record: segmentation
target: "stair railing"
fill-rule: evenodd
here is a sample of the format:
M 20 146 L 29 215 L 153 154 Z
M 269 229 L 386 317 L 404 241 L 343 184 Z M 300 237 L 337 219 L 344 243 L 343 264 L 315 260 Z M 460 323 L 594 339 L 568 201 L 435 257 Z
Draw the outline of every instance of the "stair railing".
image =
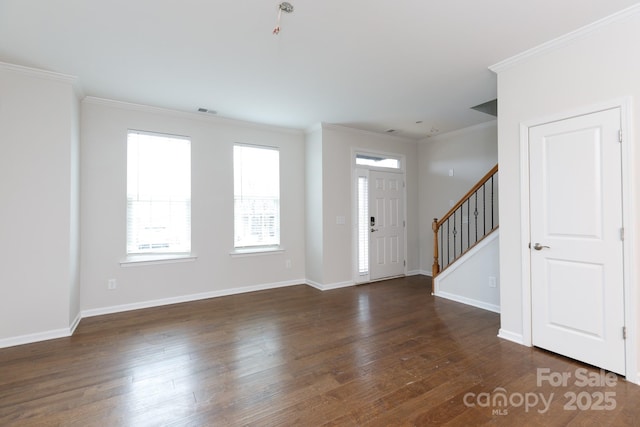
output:
M 465 194 L 440 220 L 434 218 L 432 226 L 434 234 L 434 261 L 432 267 L 432 275 L 434 279 L 447 268 L 491 233 L 498 228 L 497 190 L 498 180 L 498 165 L 496 165 Z

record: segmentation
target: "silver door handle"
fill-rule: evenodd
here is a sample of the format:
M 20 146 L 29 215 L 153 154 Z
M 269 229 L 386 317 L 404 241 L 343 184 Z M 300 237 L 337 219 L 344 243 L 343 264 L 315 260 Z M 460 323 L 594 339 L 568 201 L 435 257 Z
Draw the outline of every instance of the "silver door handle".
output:
M 534 249 L 539 251 L 543 249 L 544 248 L 550 249 L 550 247 L 548 246 L 542 245 L 539 243 L 535 243 L 533 247 Z
M 377 229 L 371 228 L 371 232 L 375 232 L 379 230 Z

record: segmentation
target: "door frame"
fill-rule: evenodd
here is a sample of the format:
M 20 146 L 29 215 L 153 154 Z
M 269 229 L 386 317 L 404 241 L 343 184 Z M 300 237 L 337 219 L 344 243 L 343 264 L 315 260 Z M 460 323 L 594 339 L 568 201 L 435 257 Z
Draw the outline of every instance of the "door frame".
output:
M 406 172 L 406 156 L 402 154 L 354 147 L 351 150 L 351 208 L 352 229 L 351 233 L 352 237 L 352 260 L 351 264 L 353 283 L 360 284 L 370 282 L 370 270 L 364 275 L 359 274 L 358 263 L 359 258 L 358 246 L 358 177 L 362 175 L 358 171 L 366 171 L 367 180 L 369 178 L 369 171 L 393 172 L 401 175 L 404 183 L 403 189 L 404 203 L 404 217 L 405 225 L 403 230 L 404 236 L 404 256 L 406 262 L 408 245 L 407 240 L 407 205 Z M 359 165 L 356 162 L 356 155 L 369 155 L 395 158 L 400 161 L 400 166 L 398 169 Z M 407 266 L 405 262 L 404 270 L 404 274 L 407 275 Z M 371 258 L 371 253 L 369 253 L 369 265 Z
M 633 263 L 633 249 L 635 241 L 634 218 L 635 209 L 633 201 L 634 188 L 633 155 L 633 139 L 631 123 L 631 97 L 625 97 L 554 114 L 520 123 L 520 150 L 521 220 L 522 310 L 523 331 L 522 336 L 522 344 L 532 347 L 531 255 L 529 247 L 530 233 L 529 150 L 529 129 L 536 126 L 610 109 L 619 108 L 621 113 L 621 127 L 623 135 L 622 152 L 622 200 L 623 225 L 625 232 L 625 238 L 623 242 L 623 263 L 625 324 L 628 330 L 625 342 L 626 378 L 629 382 L 639 384 L 637 341 L 638 336 L 637 323 L 637 298 L 636 269 Z

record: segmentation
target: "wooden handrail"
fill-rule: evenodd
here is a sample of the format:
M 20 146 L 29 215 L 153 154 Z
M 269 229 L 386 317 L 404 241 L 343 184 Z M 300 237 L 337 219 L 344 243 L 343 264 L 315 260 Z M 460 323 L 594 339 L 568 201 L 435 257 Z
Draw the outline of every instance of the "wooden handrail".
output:
M 463 196 L 441 219 L 437 221 L 437 227 L 439 228 L 445 221 L 451 217 L 456 210 L 491 178 L 498 170 L 498 164 L 497 164 L 484 176 Z
M 478 181 L 440 220 L 434 218 L 432 225 L 432 229 L 434 233 L 434 261 L 432 267 L 432 277 L 434 280 L 436 276 L 443 271 L 439 264 L 439 256 L 438 233 L 441 226 L 468 200 L 498 172 L 498 163 L 493 168 Z M 460 254 L 460 256 L 465 253 L 492 232 L 499 228 L 495 225 L 486 235 L 482 237 Z M 432 293 L 434 293 L 433 282 L 432 283 Z
M 432 280 L 439 274 L 440 270 L 439 261 L 438 263 L 439 258 L 438 241 L 438 227 L 439 229 L 437 218 L 435 217 L 433 222 L 432 227 L 434 234 L 434 262 L 432 266 Z M 432 284 L 433 287 L 433 281 Z M 433 294 L 433 288 L 432 291 Z

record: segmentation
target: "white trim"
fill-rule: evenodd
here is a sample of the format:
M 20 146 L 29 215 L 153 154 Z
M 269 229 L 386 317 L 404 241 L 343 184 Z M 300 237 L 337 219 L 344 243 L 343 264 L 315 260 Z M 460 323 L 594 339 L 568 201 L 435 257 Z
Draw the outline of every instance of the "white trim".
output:
M 0 348 L 4 348 L 33 343 L 54 339 L 64 338 L 72 336 L 82 319 L 85 318 L 130 311 L 167 305 L 240 294 L 285 287 L 307 285 L 323 291 L 355 286 L 351 281 L 323 285 L 306 279 L 300 279 L 241 287 L 181 296 L 139 302 L 114 306 L 83 310 L 79 313 L 69 327 L 48 331 L 0 339 Z
M 148 308 L 207 299 L 265 290 L 301 285 L 305 283 L 304 279 L 256 285 L 207 292 L 166 298 L 108 307 L 84 310 L 82 312 L 82 317 L 84 318 Z
M 0 348 L 3 348 L 33 343 L 43 341 L 68 337 L 72 335 L 70 328 L 62 328 L 53 330 L 24 335 L 2 339 L 0 339 Z
M 407 277 L 412 276 L 423 275 L 431 277 L 431 272 L 427 272 L 423 270 L 410 270 L 412 271 L 407 271 L 406 274 Z
M 396 153 L 353 147 L 351 149 L 351 205 L 352 229 L 351 233 L 352 239 L 352 268 L 353 282 L 359 284 L 371 281 L 370 272 L 370 267 L 366 275 L 361 275 L 358 269 L 358 211 L 357 207 L 358 199 L 358 177 L 365 176 L 370 184 L 370 171 L 374 172 L 393 173 L 402 176 L 403 187 L 404 211 L 404 225 L 403 229 L 404 237 L 404 258 L 405 263 L 403 273 L 406 277 L 407 273 L 408 236 L 407 231 L 409 226 L 408 219 L 407 175 L 406 166 L 406 155 L 400 153 Z M 358 165 L 355 157 L 359 154 L 365 154 L 385 156 L 400 159 L 400 168 L 396 169 L 375 167 L 364 165 Z M 369 267 L 371 264 L 371 251 L 369 251 Z M 368 190 L 371 191 L 371 185 Z
M 260 256 L 265 255 L 280 254 L 285 252 L 285 249 L 281 247 L 250 247 L 246 248 L 237 248 L 229 252 L 230 257 L 237 257 Z
M 466 252 L 463 256 L 458 259 L 448 268 L 438 275 L 435 279 L 434 287 L 437 291 L 440 280 L 445 278 L 469 260 L 478 252 L 485 247 L 498 238 L 500 233 L 500 229 L 498 228 L 490 234 L 476 245 Z
M 638 340 L 640 333 L 637 328 L 638 322 L 638 295 L 636 267 L 636 256 L 634 252 L 634 248 L 637 242 L 637 237 L 634 220 L 637 213 L 636 201 L 634 196 L 637 192 L 635 185 L 637 181 L 634 164 L 635 155 L 634 151 L 635 139 L 632 115 L 633 104 L 631 96 L 621 100 L 621 127 L 623 131 L 622 154 L 623 226 L 628 237 L 623 241 L 624 261 L 625 293 L 625 323 L 629 332 L 625 343 L 626 361 L 626 377 L 627 381 L 640 385 L 640 376 L 638 372 Z
M 490 119 L 492 120 L 475 125 L 469 126 L 464 128 L 451 131 L 424 138 L 418 141 L 419 144 L 425 143 L 429 143 L 438 141 L 443 139 L 447 139 L 463 135 L 480 130 L 492 127 L 497 127 L 497 119 Z
M 499 229 L 497 229 L 480 242 L 456 261 L 451 267 L 446 269 L 433 280 L 434 296 L 442 297 L 451 300 L 480 308 L 497 313 L 500 313 L 500 306 L 459 295 L 440 290 L 440 282 L 468 261 L 484 248 L 500 237 L 499 236 Z
M 41 332 L 0 339 L 0 348 L 4 348 L 33 343 L 55 339 L 64 338 L 72 336 L 80 322 L 82 318 L 81 313 L 78 313 L 68 328 L 63 328 Z
M 404 154 L 374 150 L 364 148 L 352 147 L 351 152 L 351 160 L 352 168 L 356 170 L 359 169 L 370 171 L 388 172 L 406 175 L 406 157 Z M 400 166 L 399 168 L 378 167 L 367 165 L 362 165 L 357 163 L 357 155 L 365 155 L 385 157 L 399 160 Z
M 634 195 L 635 172 L 633 166 L 633 145 L 634 139 L 632 123 L 632 97 L 624 97 L 596 104 L 520 123 L 520 153 L 521 217 L 522 309 L 522 345 L 532 346 L 531 328 L 532 324 L 531 302 L 530 253 L 528 246 L 530 237 L 529 174 L 529 128 L 552 122 L 611 109 L 619 108 L 621 112 L 621 126 L 623 134 L 622 152 L 623 224 L 627 238 L 623 240 L 624 256 L 624 300 L 625 322 L 629 332 L 625 341 L 626 377 L 629 382 L 640 384 L 640 373 L 638 373 L 638 338 L 637 321 L 638 317 L 636 271 L 633 249 L 637 239 L 634 228 L 634 221 L 636 209 Z
M 196 261 L 198 257 L 194 255 L 184 255 L 168 254 L 164 255 L 160 254 L 152 254 L 144 255 L 131 255 L 127 258 L 120 261 L 120 266 L 124 268 L 139 266 L 158 264 L 164 264 L 177 263 L 192 262 Z
M 522 345 L 526 345 L 523 340 L 523 336 L 520 334 L 513 332 L 500 328 L 497 336 L 502 339 L 506 340 Z
M 77 77 L 75 76 L 44 70 L 13 64 L 2 62 L 0 62 L 0 70 L 5 70 L 28 76 L 67 83 L 73 84 L 77 83 Z
M 319 290 L 324 291 L 338 289 L 342 288 L 355 286 L 356 284 L 352 281 L 339 282 L 331 284 L 324 285 L 314 281 L 308 279 L 304 282 L 308 285 Z
M 521 63 L 533 57 L 543 55 L 566 45 L 574 40 L 583 38 L 607 25 L 627 18 L 640 12 L 640 4 L 636 4 L 589 24 L 571 32 L 532 48 L 499 62 L 489 67 L 492 72 L 499 73 Z
M 354 161 L 356 152 L 353 148 L 351 151 L 352 160 L 351 179 L 351 194 L 352 230 L 351 234 L 352 240 L 352 272 L 354 284 L 365 283 L 369 281 L 369 271 L 362 275 L 359 270 L 359 249 L 358 196 L 358 179 L 361 177 L 365 177 L 369 183 L 369 168 L 358 168 Z
M 521 237 L 521 272 L 522 294 L 521 298 L 522 326 L 523 330 L 521 335 L 522 343 L 527 346 L 532 346 L 532 335 L 531 326 L 532 316 L 531 305 L 530 260 L 531 252 L 528 246 L 530 240 L 529 197 L 529 140 L 528 136 L 529 132 L 529 125 L 520 123 L 520 168 L 521 174 L 520 179 L 521 209 L 521 225 L 520 229 Z
M 81 312 L 78 312 L 75 318 L 71 324 L 69 330 L 69 334 L 70 336 L 73 335 L 81 320 L 82 319 Z
M 450 293 L 437 290 L 434 295 L 443 298 L 460 303 L 472 306 L 500 314 L 500 307 L 497 305 L 488 303 L 481 301 Z
M 384 139 L 394 140 L 407 143 L 415 143 L 416 139 L 394 135 L 387 134 L 366 130 L 359 129 L 335 124 L 331 124 L 322 122 L 320 125 L 322 129 L 341 131 L 353 133 L 366 136 Z
M 370 282 L 370 277 L 368 273 L 366 274 L 361 274 L 357 273 L 354 282 L 355 285 L 358 285 L 368 283 Z
M 244 121 L 205 113 L 181 111 L 165 108 L 132 103 L 121 101 L 90 96 L 88 96 L 83 99 L 82 103 L 109 107 L 132 111 L 164 115 L 174 117 L 205 121 L 225 125 L 241 126 L 246 128 L 299 135 L 304 135 L 304 130 Z

